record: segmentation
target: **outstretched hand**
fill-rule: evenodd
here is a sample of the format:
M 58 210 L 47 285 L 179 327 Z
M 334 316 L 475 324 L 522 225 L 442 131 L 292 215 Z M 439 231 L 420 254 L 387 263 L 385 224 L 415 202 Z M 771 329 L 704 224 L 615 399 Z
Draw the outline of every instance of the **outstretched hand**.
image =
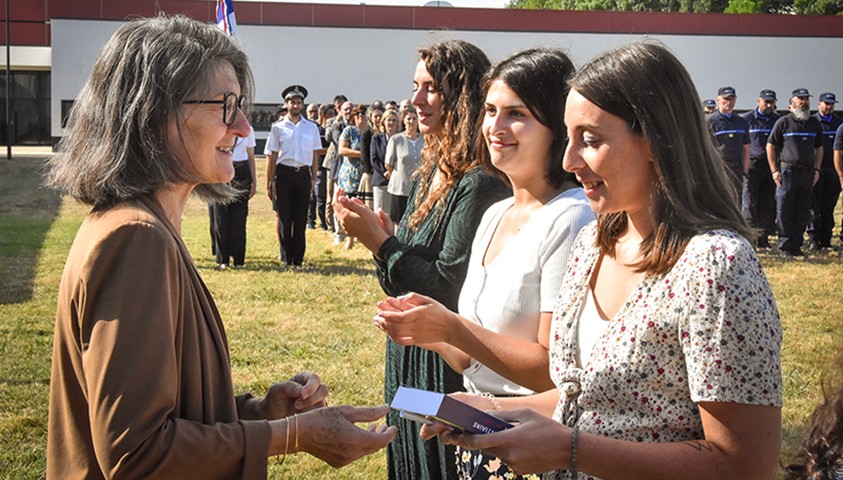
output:
M 301 451 L 305 451 L 336 468 L 344 466 L 353 461 L 383 448 L 394 438 L 398 427 L 372 423 L 365 429 L 354 425 L 359 422 L 375 422 L 383 417 L 388 410 L 388 406 L 384 405 L 373 407 L 353 407 L 348 405 L 318 409 L 298 416 L 298 442 Z
M 327 406 L 328 387 L 321 383 L 320 376 L 311 372 L 300 372 L 288 381 L 271 385 L 266 395 L 261 402 L 261 410 L 265 419 L 279 419 L 297 413 Z

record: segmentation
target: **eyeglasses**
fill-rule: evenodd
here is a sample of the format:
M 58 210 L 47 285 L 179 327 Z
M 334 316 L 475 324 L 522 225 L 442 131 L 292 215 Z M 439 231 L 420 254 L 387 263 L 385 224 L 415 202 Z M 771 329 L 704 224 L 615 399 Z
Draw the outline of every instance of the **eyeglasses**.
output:
M 182 103 L 187 104 L 223 104 L 223 121 L 227 126 L 231 126 L 235 121 L 238 110 L 242 111 L 245 100 L 245 95 L 238 96 L 232 92 L 227 92 L 224 95 L 222 100 L 187 100 Z
M 353 114 L 358 117 L 365 116 L 365 113 L 361 112 L 357 112 Z

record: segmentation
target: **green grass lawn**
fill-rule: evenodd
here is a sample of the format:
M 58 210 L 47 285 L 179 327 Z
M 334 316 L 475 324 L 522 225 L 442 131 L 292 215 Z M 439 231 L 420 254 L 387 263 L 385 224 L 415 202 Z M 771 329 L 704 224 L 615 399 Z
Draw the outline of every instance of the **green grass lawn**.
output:
M 246 269 L 216 271 L 210 252 L 207 207 L 197 199 L 191 199 L 184 216 L 182 235 L 221 311 L 228 333 L 236 391 L 262 394 L 271 382 L 284 379 L 301 370 L 317 371 L 331 389 L 331 404 L 382 404 L 384 335 L 372 326 L 373 304 L 383 296 L 374 275 L 371 257 L 360 245 L 349 252 L 333 245 L 328 235 L 318 230 L 308 232 L 307 267 L 300 271 L 283 271 L 278 268 L 273 214 L 259 179 L 259 190 L 250 207 Z M 56 294 L 67 251 L 88 208 L 40 186 L 41 160 L 0 161 L 0 478 L 31 479 L 44 477 L 50 361 Z M 784 325 L 783 367 L 784 373 L 784 455 L 787 460 L 798 444 L 802 425 L 820 396 L 819 382 L 843 336 L 843 303 L 839 289 L 843 284 L 843 270 L 837 258 L 812 258 L 803 262 L 785 262 L 765 255 L 762 260 L 775 292 Z M 337 471 L 306 455 L 293 456 L 282 466 L 270 465 L 270 478 L 322 478 L 361 479 L 385 478 L 384 453 L 380 452 Z M 259 177 L 263 163 L 259 160 Z

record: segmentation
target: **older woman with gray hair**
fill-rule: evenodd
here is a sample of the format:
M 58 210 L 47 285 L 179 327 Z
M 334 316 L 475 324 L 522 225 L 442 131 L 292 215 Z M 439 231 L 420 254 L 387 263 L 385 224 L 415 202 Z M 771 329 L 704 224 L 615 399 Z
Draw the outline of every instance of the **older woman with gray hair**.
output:
M 182 214 L 192 191 L 211 201 L 225 201 L 235 194 L 226 184 L 233 176 L 232 149 L 237 138 L 249 135 L 248 123 L 242 109 L 252 94 L 253 82 L 245 53 L 218 28 L 182 17 L 162 17 L 126 22 L 105 46 L 71 114 L 68 134 L 50 164 L 49 183 L 92 207 L 72 245 L 59 287 L 50 393 L 47 457 L 47 478 L 265 478 L 268 456 L 305 451 L 337 467 L 384 447 L 395 434 L 395 427 L 358 428 L 354 422 L 373 422 L 385 414 L 386 408 L 326 407 L 327 388 L 314 373 L 300 373 L 285 382 L 271 384 L 265 397 L 235 396 L 226 337 L 220 315 L 180 236 Z

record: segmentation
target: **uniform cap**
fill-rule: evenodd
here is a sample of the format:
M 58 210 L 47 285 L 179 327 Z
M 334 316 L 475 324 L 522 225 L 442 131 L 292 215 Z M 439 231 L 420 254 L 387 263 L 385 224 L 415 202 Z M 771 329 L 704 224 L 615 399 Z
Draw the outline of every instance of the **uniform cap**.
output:
M 295 97 L 299 97 L 303 100 L 307 97 L 308 93 L 307 89 L 300 85 L 292 85 L 285 88 L 282 92 L 282 97 L 285 101 Z
M 794 90 L 793 91 L 791 97 L 811 97 L 807 88 L 798 88 Z
M 777 101 L 776 92 L 772 90 L 768 89 L 763 89 L 759 94 L 759 98 L 761 98 L 765 100 L 768 100 Z
M 732 96 L 736 96 L 736 92 L 734 88 L 730 86 L 724 86 L 726 87 L 721 87 L 718 91 L 718 96 L 726 98 Z
M 830 92 L 828 92 L 820 94 L 819 99 L 820 102 L 831 103 L 837 103 L 835 94 Z

